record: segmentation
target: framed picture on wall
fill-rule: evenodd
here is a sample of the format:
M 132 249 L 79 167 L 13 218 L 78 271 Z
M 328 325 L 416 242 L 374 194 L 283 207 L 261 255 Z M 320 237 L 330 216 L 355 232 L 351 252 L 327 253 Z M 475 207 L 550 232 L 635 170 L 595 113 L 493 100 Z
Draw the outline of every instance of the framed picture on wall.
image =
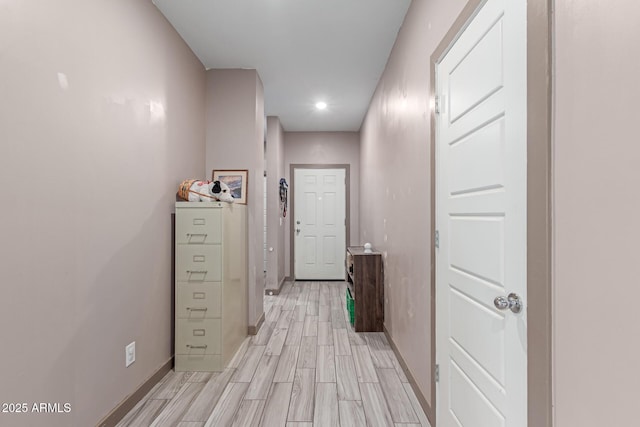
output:
M 235 200 L 235 203 L 247 204 L 248 176 L 248 170 L 213 170 L 212 175 L 212 180 L 214 181 L 218 180 L 228 185 L 230 189 L 231 193 Z

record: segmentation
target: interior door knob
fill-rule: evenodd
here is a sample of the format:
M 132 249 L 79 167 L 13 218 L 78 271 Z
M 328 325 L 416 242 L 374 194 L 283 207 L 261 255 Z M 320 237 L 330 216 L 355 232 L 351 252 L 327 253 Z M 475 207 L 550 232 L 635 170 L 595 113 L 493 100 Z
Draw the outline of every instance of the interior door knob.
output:
M 522 302 L 519 296 L 514 293 L 510 293 L 507 297 L 499 296 L 494 299 L 494 304 L 497 309 L 501 310 L 505 310 L 509 309 L 514 313 L 519 313 L 522 309 Z

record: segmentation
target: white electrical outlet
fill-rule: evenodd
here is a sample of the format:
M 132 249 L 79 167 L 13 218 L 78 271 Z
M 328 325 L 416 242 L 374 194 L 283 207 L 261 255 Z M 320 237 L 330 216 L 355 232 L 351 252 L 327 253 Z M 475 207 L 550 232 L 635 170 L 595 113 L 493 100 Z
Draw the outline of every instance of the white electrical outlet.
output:
M 135 341 L 128 344 L 125 348 L 125 363 L 126 367 L 128 367 L 133 363 L 135 362 Z

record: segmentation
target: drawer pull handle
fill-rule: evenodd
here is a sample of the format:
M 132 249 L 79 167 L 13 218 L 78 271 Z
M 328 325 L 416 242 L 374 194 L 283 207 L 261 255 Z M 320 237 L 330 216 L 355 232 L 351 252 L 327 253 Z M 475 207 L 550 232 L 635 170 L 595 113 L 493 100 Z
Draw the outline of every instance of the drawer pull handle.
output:
M 207 345 L 191 345 L 187 344 L 186 347 L 192 349 L 207 349 Z
M 190 271 L 192 270 L 187 270 L 187 273 L 190 274 L 205 274 L 209 271 L 205 270 L 198 270 Z
M 186 310 L 191 311 L 206 311 L 209 309 L 205 307 L 186 307 Z
M 207 233 L 186 233 L 187 238 L 188 237 L 199 236 L 207 237 Z

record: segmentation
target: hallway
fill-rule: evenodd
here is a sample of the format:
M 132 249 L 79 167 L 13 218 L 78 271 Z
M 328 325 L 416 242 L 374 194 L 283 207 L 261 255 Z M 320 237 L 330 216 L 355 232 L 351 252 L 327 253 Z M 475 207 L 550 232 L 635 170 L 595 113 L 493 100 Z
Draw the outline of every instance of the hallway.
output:
M 257 335 L 247 339 L 226 370 L 220 373 L 184 372 L 170 372 L 117 426 L 175 426 L 182 427 L 223 426 L 314 427 L 323 426 L 430 426 L 386 338 L 383 333 L 354 333 L 349 325 L 345 304 L 345 282 L 296 282 L 283 285 L 282 292 L 276 296 L 265 296 L 265 322 Z

